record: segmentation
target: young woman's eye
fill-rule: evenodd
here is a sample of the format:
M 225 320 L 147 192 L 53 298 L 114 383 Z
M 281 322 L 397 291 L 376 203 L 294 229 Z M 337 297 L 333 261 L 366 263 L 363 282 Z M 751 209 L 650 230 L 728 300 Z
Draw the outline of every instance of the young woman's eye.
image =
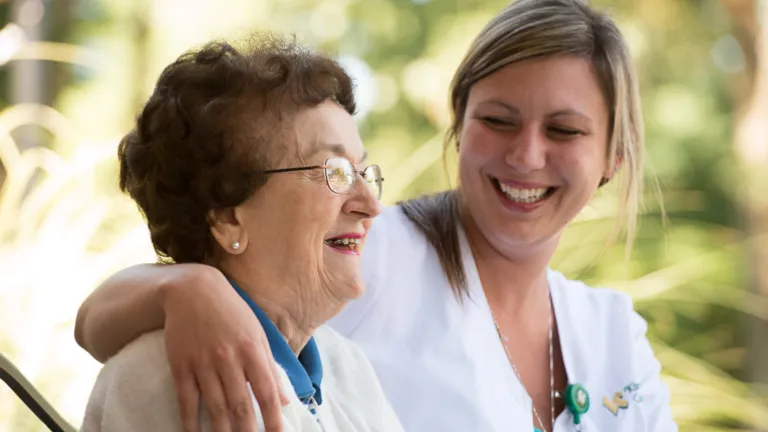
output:
M 574 137 L 582 134 L 582 132 L 576 129 L 567 128 L 563 127 L 550 127 L 549 130 L 551 134 L 561 137 Z
M 494 117 L 489 117 L 485 116 L 487 117 L 480 117 L 481 121 L 492 127 L 501 127 L 510 126 L 513 124 L 512 123 L 506 120 Z

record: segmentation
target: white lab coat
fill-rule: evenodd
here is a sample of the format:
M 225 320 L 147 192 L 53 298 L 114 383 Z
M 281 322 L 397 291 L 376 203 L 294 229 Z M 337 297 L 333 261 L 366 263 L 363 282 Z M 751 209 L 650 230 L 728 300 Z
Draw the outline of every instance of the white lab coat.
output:
M 169 432 L 182 430 L 174 382 L 166 354 L 163 331 L 157 331 L 138 338 L 110 359 L 101 370 L 90 397 L 81 428 L 81 432 Z M 287 374 L 278 366 L 283 391 L 290 403 L 282 408 L 284 432 L 399 432 L 403 430 L 386 398 L 366 357 L 356 345 L 325 326 L 318 329 L 314 335 L 323 364 L 323 378 L 322 382 L 323 402 L 317 409 L 316 419 L 296 395 Z M 200 432 L 209 432 L 213 430 L 206 407 L 202 405 L 200 411 Z M 258 431 L 264 431 L 263 419 L 252 391 L 251 402 L 257 417 Z
M 471 298 L 462 305 L 457 301 L 442 270 L 436 252 L 398 207 L 391 207 L 374 221 L 363 255 L 367 291 L 363 298 L 351 304 L 328 324 L 359 345 L 370 359 L 386 393 L 406 431 L 413 432 L 481 431 L 486 432 L 533 431 L 531 400 L 512 370 L 496 332 L 491 315 L 466 238 L 461 233 L 461 245 Z M 549 271 L 548 276 L 561 343 L 562 353 L 569 382 L 582 384 L 590 394 L 591 406 L 581 422 L 581 430 L 592 432 L 669 432 L 678 430 L 670 414 L 668 390 L 660 379 L 660 367 L 645 336 L 646 323 L 633 309 L 631 300 L 627 295 L 610 290 L 590 288 L 579 282 L 568 280 L 556 271 Z M 577 430 L 569 413 L 563 412 L 555 421 L 555 432 Z M 613 412 L 602 403 L 605 396 L 612 405 L 618 391 L 628 405 Z

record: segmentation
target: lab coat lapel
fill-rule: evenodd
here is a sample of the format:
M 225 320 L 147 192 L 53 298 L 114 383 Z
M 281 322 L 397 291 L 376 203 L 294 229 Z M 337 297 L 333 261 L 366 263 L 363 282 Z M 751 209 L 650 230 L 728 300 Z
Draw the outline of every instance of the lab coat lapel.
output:
M 570 293 L 567 282 L 561 275 L 549 270 L 548 278 L 563 360 L 569 384 L 582 384 L 590 394 L 590 407 L 588 412 L 581 416 L 584 432 L 597 430 L 593 427 L 589 430 L 586 426 L 594 426 L 589 415 L 596 410 L 599 403 L 591 390 L 595 388 L 594 383 L 595 376 L 590 372 L 604 366 L 596 363 L 600 357 L 592 349 L 597 341 L 602 341 L 600 337 L 591 334 L 590 318 L 583 312 L 588 310 L 584 297 Z M 558 418 L 557 424 L 563 422 L 563 426 L 573 427 L 573 416 L 565 410 Z M 565 428 L 560 430 L 570 431 L 575 429 Z

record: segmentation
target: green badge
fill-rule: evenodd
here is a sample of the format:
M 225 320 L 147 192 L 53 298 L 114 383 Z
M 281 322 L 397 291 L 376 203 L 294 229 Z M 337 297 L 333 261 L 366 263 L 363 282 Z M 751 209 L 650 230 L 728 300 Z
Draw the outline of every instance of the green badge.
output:
M 589 409 L 590 403 L 589 395 L 585 387 L 577 383 L 578 384 L 571 384 L 565 389 L 564 400 L 567 409 L 572 414 L 576 425 L 580 424 L 581 418 Z

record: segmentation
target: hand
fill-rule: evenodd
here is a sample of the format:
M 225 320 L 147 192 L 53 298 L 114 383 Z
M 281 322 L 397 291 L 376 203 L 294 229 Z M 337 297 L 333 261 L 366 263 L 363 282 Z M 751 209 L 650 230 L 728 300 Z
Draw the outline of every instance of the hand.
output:
M 256 420 L 247 385 L 249 383 L 260 408 L 267 432 L 283 432 L 280 407 L 288 402 L 281 389 L 279 376 L 264 332 L 255 315 L 219 271 L 211 267 L 198 265 L 174 265 L 176 272 L 168 284 L 164 296 L 166 348 L 174 378 L 184 432 L 195 432 L 199 431 L 198 408 L 200 394 L 209 414 L 215 432 L 257 432 Z

